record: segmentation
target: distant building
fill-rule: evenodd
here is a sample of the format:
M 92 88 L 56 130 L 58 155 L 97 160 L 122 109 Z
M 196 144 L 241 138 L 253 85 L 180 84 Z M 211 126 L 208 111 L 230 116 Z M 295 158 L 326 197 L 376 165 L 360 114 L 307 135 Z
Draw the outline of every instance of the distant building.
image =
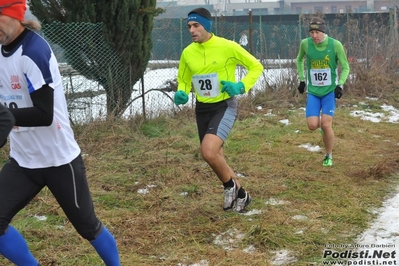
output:
M 313 14 L 319 12 L 326 14 L 349 13 L 384 12 L 388 11 L 399 6 L 399 0 L 360 0 L 356 1 L 340 0 L 278 0 L 183 0 L 169 1 L 159 0 L 157 7 L 165 8 L 166 12 L 157 18 L 171 18 L 186 17 L 189 11 L 197 7 L 204 7 L 211 11 L 212 14 L 218 16 L 228 16 L 247 15 L 250 10 L 253 15 L 292 14 Z

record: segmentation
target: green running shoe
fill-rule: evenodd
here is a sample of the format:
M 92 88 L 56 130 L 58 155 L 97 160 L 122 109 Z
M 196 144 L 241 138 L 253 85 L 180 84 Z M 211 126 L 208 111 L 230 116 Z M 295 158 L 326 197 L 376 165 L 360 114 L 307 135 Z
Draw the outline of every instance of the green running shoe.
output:
M 331 166 L 333 165 L 332 160 L 327 154 L 323 160 L 323 166 Z

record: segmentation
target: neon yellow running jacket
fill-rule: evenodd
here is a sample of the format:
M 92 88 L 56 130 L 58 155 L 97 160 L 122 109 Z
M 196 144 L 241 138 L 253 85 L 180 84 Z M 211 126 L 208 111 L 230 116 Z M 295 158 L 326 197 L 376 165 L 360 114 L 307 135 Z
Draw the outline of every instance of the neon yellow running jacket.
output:
M 244 85 L 246 93 L 254 86 L 263 71 L 263 65 L 251 54 L 237 43 L 212 34 L 211 39 L 204 43 L 192 43 L 185 48 L 182 53 L 179 64 L 178 75 L 178 90 L 182 90 L 189 94 L 193 87 L 198 101 L 204 103 L 216 103 L 230 98 L 227 92 L 221 93 L 222 85 L 220 81 L 227 81 L 236 82 L 236 71 L 237 65 L 243 66 L 247 71 L 246 75 L 240 80 Z

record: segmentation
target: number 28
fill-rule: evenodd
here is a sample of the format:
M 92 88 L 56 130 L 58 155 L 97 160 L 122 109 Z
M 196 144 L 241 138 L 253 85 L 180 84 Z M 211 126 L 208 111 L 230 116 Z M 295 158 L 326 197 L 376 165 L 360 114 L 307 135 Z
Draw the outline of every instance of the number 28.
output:
M 200 90 L 212 90 L 212 84 L 210 79 L 206 79 L 204 80 L 199 80 L 200 88 Z

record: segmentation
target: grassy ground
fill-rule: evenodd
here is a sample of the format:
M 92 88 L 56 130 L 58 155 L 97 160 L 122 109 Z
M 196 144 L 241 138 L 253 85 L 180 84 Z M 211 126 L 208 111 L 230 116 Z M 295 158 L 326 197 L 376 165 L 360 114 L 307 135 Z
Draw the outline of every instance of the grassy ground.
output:
M 254 199 L 246 215 L 222 211 L 223 191 L 221 184 L 200 155 L 193 111 L 184 109 L 173 118 L 160 118 L 146 122 L 138 118 L 128 121 L 100 122 L 75 127 L 76 136 L 81 146 L 87 168 L 88 178 L 98 216 L 115 236 L 119 246 L 122 265 L 248 265 L 270 265 L 275 254 L 287 250 L 293 259 L 291 265 L 320 265 L 323 248 L 327 244 L 350 244 L 366 228 L 373 217 L 372 212 L 397 186 L 398 151 L 397 124 L 384 122 L 374 123 L 351 116 L 350 111 L 358 110 L 381 112 L 382 103 L 393 104 L 397 103 L 397 95 L 393 94 L 378 101 L 368 100 L 363 93 L 346 94 L 338 103 L 334 124 L 336 139 L 334 150 L 334 167 L 328 168 L 322 167 L 323 149 L 320 131 L 310 132 L 306 127 L 304 115 L 305 96 L 294 96 L 290 93 L 268 92 L 267 96 L 242 99 L 240 103 L 240 116 L 225 145 L 225 153 L 228 161 Z M 32 251 L 43 265 L 102 265 L 92 246 L 77 234 L 48 190 L 44 189 L 27 207 L 16 216 L 12 223 L 26 238 Z M 322 148 L 320 152 L 312 152 L 299 146 L 308 143 Z M 7 147 L 1 151 L 3 160 L 7 158 Z M 9 265 L 5 259 L 0 258 L 0 265 Z M 290 124 L 280 123 L 287 118 Z

